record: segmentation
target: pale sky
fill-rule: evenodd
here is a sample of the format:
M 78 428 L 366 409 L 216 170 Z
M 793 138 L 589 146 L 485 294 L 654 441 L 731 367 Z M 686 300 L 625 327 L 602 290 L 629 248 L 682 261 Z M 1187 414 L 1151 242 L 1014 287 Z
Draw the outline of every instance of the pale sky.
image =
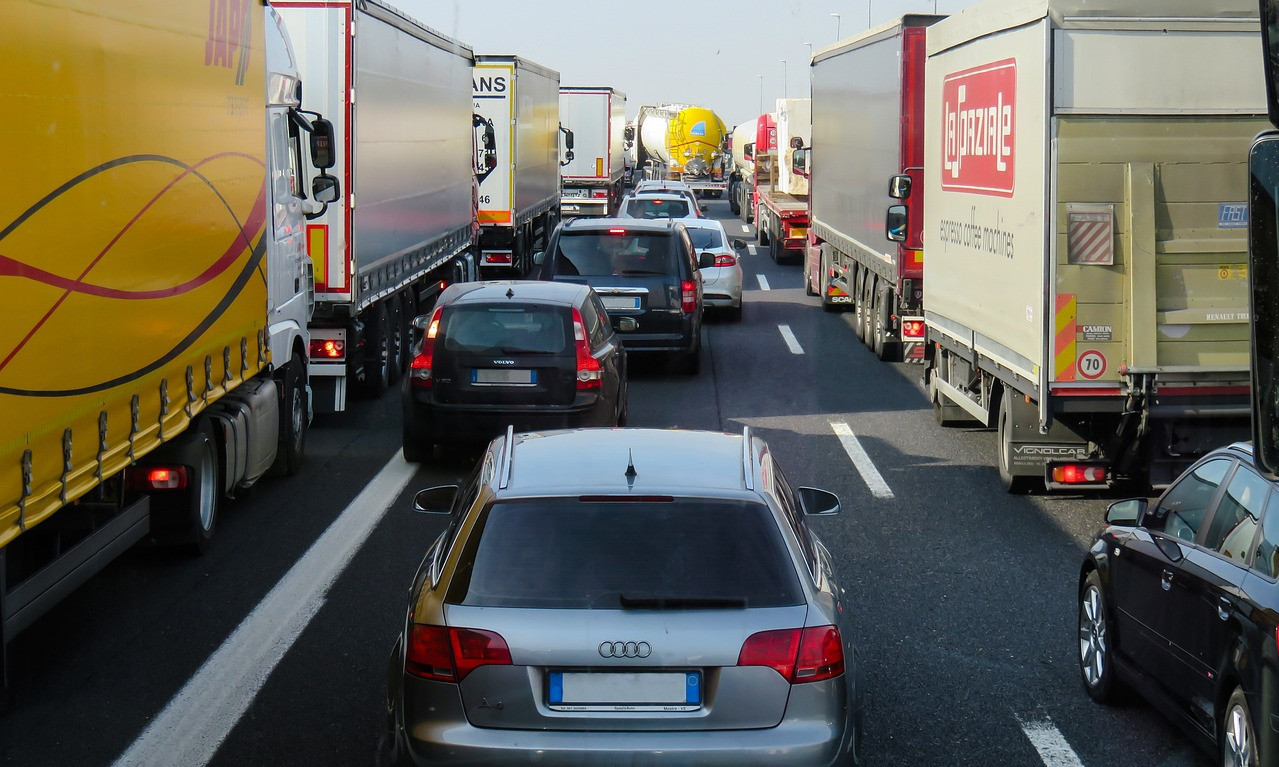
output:
M 384 0 L 426 25 L 470 45 L 476 53 L 515 54 L 560 72 L 562 85 L 615 87 L 627 94 L 628 117 L 645 104 L 679 102 L 703 105 L 715 111 L 730 128 L 760 114 L 761 86 L 764 111 L 772 111 L 776 98 L 808 96 L 809 42 L 815 51 L 907 13 L 933 13 L 933 0 L 593 0 Z M 955 13 L 977 0 L 935 0 L 938 14 Z

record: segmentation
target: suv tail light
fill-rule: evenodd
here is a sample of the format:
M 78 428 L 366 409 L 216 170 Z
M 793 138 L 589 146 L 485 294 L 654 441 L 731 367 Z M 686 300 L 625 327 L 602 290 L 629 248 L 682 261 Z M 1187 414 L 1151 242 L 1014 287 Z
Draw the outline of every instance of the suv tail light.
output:
M 409 378 L 412 386 L 418 388 L 431 388 L 433 384 L 432 369 L 434 348 L 442 315 L 442 307 L 436 307 L 421 345 L 421 350 L 410 363 Z
M 602 388 L 602 369 L 599 361 L 592 355 L 587 339 L 582 316 L 579 309 L 575 307 L 572 310 L 576 357 L 576 389 L 581 390 L 593 390 Z
M 690 280 L 685 280 L 681 282 L 681 309 L 684 314 L 691 314 L 695 312 L 698 306 L 696 292 L 696 286 L 694 282 Z
M 731 254 L 718 254 L 715 256 L 714 267 L 729 267 L 734 266 L 737 262 L 735 256 Z
M 461 682 L 472 670 L 485 665 L 512 665 L 509 648 L 503 637 L 494 632 L 475 629 L 422 625 L 416 624 L 412 626 L 406 653 L 406 671 L 421 678 L 450 682 Z
M 746 640 L 739 654 L 737 666 L 767 666 L 773 668 L 790 683 L 797 684 L 819 681 L 840 676 L 844 671 L 844 658 L 840 633 L 834 625 L 799 629 L 786 629 L 760 632 L 752 635 Z

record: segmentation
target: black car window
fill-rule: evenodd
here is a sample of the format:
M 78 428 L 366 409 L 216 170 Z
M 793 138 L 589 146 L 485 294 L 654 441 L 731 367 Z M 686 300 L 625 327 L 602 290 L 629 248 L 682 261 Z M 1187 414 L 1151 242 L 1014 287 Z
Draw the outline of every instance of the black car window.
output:
M 1272 579 L 1279 578 L 1279 494 L 1272 489 L 1269 494 L 1269 498 L 1266 510 L 1263 517 L 1260 534 L 1257 539 L 1252 564 L 1252 568 Z
M 443 314 L 441 332 L 446 350 L 454 352 L 520 354 L 559 354 L 569 348 L 570 335 L 567 326 L 567 311 L 555 306 L 504 303 L 495 305 L 454 306 Z
M 620 230 L 612 231 L 564 232 L 558 240 L 554 274 L 562 276 L 630 276 L 663 275 L 673 272 L 672 238 L 665 232 L 633 232 Z
M 446 598 L 448 602 L 477 606 L 617 609 L 636 602 L 733 607 L 768 607 L 801 604 L 804 596 L 770 509 L 760 503 L 704 499 L 605 502 L 573 497 L 496 503 L 486 511 L 480 533 L 471 535 Z
M 1205 519 L 1209 506 L 1232 463 L 1230 459 L 1220 458 L 1205 462 L 1181 479 L 1165 494 L 1158 508 L 1157 518 L 1163 519 L 1163 531 L 1169 535 L 1185 541 L 1194 541 Z
M 1204 542 L 1205 547 L 1215 550 L 1223 556 L 1241 565 L 1246 565 L 1261 515 L 1270 491 L 1270 483 L 1245 466 L 1241 464 L 1234 473 L 1210 521 Z
M 607 343 L 612 333 L 612 327 L 606 311 L 597 294 L 592 291 L 585 306 L 585 312 L 594 314 L 596 318 L 595 326 L 597 331 L 591 336 L 592 348 L 597 350 Z
M 467 479 L 462 483 L 455 497 L 455 501 L 450 513 L 450 520 L 437 550 L 432 570 L 432 579 L 437 578 L 442 564 L 453 544 L 462 521 L 479 496 L 484 481 L 491 477 L 493 468 L 491 455 L 486 453 L 484 460 L 477 462 Z
M 790 524 L 803 552 L 811 572 L 816 575 L 816 561 L 813 547 L 800 505 L 796 496 L 780 465 L 774 461 L 776 484 L 776 494 L 785 516 Z
M 689 216 L 690 206 L 685 200 L 658 199 L 639 197 L 635 197 L 630 200 L 627 207 L 627 214 L 634 218 L 655 219 L 683 218 Z

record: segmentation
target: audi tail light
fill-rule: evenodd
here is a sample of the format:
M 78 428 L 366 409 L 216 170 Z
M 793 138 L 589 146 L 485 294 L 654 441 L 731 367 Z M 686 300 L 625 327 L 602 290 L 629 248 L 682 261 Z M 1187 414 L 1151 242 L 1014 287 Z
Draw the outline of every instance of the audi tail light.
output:
M 696 291 L 696 284 L 690 280 L 685 280 L 681 282 L 681 309 L 684 314 L 692 314 L 697 310 L 698 306 Z
M 422 678 L 450 682 L 461 682 L 472 670 L 485 665 L 512 665 L 509 648 L 503 637 L 495 632 L 467 628 L 432 626 L 416 624 L 412 626 L 406 651 L 406 672 Z
M 842 675 L 845 668 L 841 637 L 835 625 L 799 629 L 787 629 L 759 632 L 748 637 L 739 654 L 737 666 L 767 666 L 775 670 L 790 683 L 798 684 L 825 680 Z
M 442 315 L 442 307 L 437 307 L 434 311 L 421 345 L 421 350 L 411 361 L 409 369 L 409 377 L 411 386 L 418 388 L 431 388 L 433 384 L 432 370 L 433 360 L 433 354 Z
M 597 390 L 602 388 L 602 368 L 599 360 L 593 356 L 589 347 L 582 316 L 579 309 L 575 307 L 572 310 L 572 320 L 574 332 L 577 371 L 576 376 L 578 390 Z

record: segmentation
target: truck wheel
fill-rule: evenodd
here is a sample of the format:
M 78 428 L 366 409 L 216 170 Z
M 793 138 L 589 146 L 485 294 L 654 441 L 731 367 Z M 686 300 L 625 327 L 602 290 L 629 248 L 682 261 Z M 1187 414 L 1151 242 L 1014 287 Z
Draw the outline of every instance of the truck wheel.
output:
M 873 309 L 872 301 L 874 280 L 869 274 L 863 273 L 861 288 L 859 292 L 858 311 L 858 336 L 867 348 L 871 348 L 873 343 L 871 318 Z
M 309 409 L 305 384 L 306 365 L 300 354 L 295 353 L 283 371 L 281 378 L 281 395 L 279 440 L 276 459 L 272 468 L 273 474 L 293 476 L 301 470 L 305 448 L 305 440 L 309 417 Z
M 401 372 L 407 371 L 413 357 L 412 348 L 412 321 L 416 315 L 416 311 L 412 297 L 413 288 L 411 286 L 400 294 L 401 338 L 399 368 Z
M 761 246 L 769 245 L 770 242 L 769 233 L 765 220 L 761 219 L 757 222 L 756 231 L 758 244 Z
M 390 386 L 390 325 L 386 302 L 380 301 L 372 307 L 365 338 L 366 345 L 364 359 L 365 378 L 363 382 L 365 391 L 371 398 L 380 398 Z
M 997 429 L 998 467 L 1001 484 L 1006 492 L 1010 494 L 1027 494 L 1034 485 L 1032 477 L 1013 475 L 1012 470 L 1012 451 L 1011 438 L 1013 429 L 1011 421 L 1011 409 L 1008 398 L 1010 394 L 1005 390 L 1000 395 Z
M 402 361 L 407 344 L 407 336 L 404 331 L 405 321 L 403 315 L 403 304 L 399 295 L 395 294 L 382 300 L 387 304 L 388 328 L 388 350 L 387 354 L 388 366 L 387 378 L 389 384 L 394 384 L 399 378 L 404 366 Z
M 774 238 L 769 237 L 769 255 L 771 260 L 776 264 L 780 264 L 781 260 L 781 250 L 779 242 Z
M 885 285 L 875 292 L 875 307 L 873 315 L 874 352 L 880 361 L 896 361 L 896 355 L 897 345 L 888 338 L 888 328 L 890 321 L 889 307 L 891 303 L 891 292 Z

